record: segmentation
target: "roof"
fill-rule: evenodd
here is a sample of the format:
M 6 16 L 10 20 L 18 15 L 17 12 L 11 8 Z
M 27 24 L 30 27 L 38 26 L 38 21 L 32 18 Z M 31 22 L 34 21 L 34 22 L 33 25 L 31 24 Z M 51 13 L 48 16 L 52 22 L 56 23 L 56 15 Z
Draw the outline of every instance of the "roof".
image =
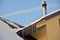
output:
M 41 20 L 47 17 L 52 15 L 57 14 L 57 12 L 60 12 L 60 9 L 57 10 L 52 12 L 46 15 L 41 17 L 41 18 L 37 20 L 32 23 L 31 23 L 28 25 L 20 29 L 19 30 L 21 30 L 25 29 L 25 28 L 30 26 L 31 25 L 32 25 Z M 59 14 L 60 13 L 58 13 L 58 14 Z M 17 31 L 18 31 L 18 30 L 17 30 Z
M 19 28 L 23 28 L 24 26 L 18 24 L 9 20 L 2 17 L 0 17 L 0 21 L 1 20 L 6 23 L 10 26 L 18 28 L 19 26 Z
M 54 14 L 58 14 L 55 12 L 60 12 L 60 9 L 57 10 L 52 12 L 44 16 L 43 16 L 37 20 L 32 23 L 28 24 L 30 25 L 24 26 L 27 27 L 34 24 L 35 23 L 43 19 L 44 18 L 45 18 Z

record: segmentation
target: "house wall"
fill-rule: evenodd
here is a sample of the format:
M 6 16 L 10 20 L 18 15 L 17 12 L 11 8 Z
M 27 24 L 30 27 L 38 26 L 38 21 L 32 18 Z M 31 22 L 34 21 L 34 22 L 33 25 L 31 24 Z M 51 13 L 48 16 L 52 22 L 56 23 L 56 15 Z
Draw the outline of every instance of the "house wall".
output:
M 44 27 L 36 30 L 36 32 L 32 32 L 34 33 L 30 34 L 38 40 L 47 40 L 47 36 L 46 27 L 44 25 Z
M 47 30 L 48 40 L 60 40 L 60 30 L 59 23 L 60 15 L 59 15 L 57 16 L 56 16 L 50 19 L 46 22 L 46 26 Z

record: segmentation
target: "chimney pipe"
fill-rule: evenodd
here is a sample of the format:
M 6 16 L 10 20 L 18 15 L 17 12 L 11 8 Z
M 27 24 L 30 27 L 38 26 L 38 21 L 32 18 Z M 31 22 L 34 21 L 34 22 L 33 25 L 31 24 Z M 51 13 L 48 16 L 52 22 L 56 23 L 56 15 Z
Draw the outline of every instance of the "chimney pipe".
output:
M 47 6 L 46 8 L 47 5 L 45 0 L 43 0 L 42 2 L 42 6 L 43 14 L 44 17 L 47 13 Z

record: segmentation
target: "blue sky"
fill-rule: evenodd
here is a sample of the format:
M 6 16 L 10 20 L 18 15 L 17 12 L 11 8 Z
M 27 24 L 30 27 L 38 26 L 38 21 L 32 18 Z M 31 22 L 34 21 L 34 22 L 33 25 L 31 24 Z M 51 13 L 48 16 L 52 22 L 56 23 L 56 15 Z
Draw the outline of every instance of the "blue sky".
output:
M 41 6 L 42 0 L 0 0 L 0 16 L 4 17 L 4 18 L 8 19 L 17 23 L 25 26 L 33 22 L 41 17 L 42 17 L 43 13 L 42 12 L 42 7 Z M 60 0 L 46 0 L 47 2 L 47 14 L 54 11 L 58 9 L 60 9 Z

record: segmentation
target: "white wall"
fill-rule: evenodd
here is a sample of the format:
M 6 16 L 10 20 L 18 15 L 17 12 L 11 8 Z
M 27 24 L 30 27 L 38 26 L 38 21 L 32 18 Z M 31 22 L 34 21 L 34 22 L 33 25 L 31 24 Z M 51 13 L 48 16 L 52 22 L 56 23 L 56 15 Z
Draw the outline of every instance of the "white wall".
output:
M 13 29 L 11 28 L 5 23 L 0 20 L 0 40 L 24 40 L 16 34 L 16 29 Z

